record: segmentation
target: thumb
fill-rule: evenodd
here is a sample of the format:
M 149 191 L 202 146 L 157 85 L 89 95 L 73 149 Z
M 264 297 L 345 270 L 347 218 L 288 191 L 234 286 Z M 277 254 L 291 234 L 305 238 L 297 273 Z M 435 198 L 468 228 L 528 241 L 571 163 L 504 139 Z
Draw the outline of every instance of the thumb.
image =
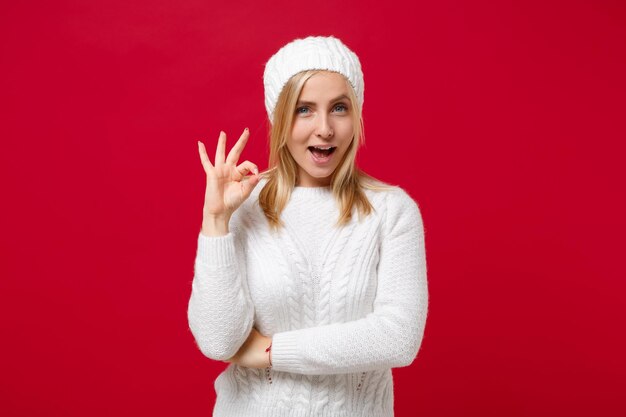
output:
M 242 188 L 245 199 L 246 198 L 250 195 L 252 191 L 260 181 L 260 177 L 257 173 L 256 175 L 250 176 L 249 179 L 242 181 Z

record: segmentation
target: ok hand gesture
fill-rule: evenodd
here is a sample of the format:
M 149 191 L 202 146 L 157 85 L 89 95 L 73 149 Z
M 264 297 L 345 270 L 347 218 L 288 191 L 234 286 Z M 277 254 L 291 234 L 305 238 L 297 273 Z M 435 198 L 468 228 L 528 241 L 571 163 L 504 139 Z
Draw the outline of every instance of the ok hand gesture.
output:
M 228 234 L 228 223 L 233 213 L 248 197 L 260 179 L 257 166 L 248 160 L 236 165 L 249 137 L 249 130 L 246 128 L 225 159 L 226 134 L 221 130 L 215 156 L 214 165 L 210 163 L 204 144 L 198 140 L 199 153 L 202 165 L 206 174 L 206 187 L 203 214 L 203 221 L 202 232 L 207 235 L 212 236 Z M 246 177 L 247 173 L 253 171 L 254 175 Z

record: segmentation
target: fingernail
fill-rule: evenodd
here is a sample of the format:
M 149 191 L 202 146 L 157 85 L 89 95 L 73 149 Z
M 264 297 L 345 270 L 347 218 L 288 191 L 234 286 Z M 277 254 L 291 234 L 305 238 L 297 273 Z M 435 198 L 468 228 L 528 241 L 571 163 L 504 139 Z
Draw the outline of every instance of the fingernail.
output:
M 253 168 L 253 173 L 254 171 L 255 175 L 258 175 L 259 173 L 258 168 Z

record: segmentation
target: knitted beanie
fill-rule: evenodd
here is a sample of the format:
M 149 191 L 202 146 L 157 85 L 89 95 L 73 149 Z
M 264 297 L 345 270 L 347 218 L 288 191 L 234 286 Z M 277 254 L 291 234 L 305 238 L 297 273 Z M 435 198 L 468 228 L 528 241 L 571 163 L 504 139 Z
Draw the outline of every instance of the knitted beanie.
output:
M 273 112 L 282 89 L 290 78 L 301 71 L 317 69 L 337 72 L 343 75 L 348 79 L 355 91 L 360 106 L 362 107 L 364 99 L 364 84 L 363 75 L 359 59 L 345 44 L 335 37 L 310 36 L 303 39 L 296 39 L 280 48 L 266 63 L 263 78 L 265 93 L 265 106 L 271 123 L 273 124 Z

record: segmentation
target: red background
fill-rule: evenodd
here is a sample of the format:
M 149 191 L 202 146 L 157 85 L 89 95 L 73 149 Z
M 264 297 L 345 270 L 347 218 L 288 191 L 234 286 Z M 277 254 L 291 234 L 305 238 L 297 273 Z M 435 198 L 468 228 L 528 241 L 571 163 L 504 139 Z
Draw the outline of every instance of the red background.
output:
M 284 43 L 309 34 L 336 35 L 360 56 L 365 76 L 365 145 L 358 161 L 370 174 L 403 187 L 419 202 L 425 224 L 431 306 L 423 344 L 414 364 L 395 370 L 397 416 L 626 416 L 626 331 L 624 246 L 626 201 L 624 163 L 626 131 L 626 5 L 620 1 L 546 1 L 294 2 L 108 1 L 98 2 L 61 0 L 53 2 L 3 2 L 0 8 L 0 173 L 1 177 L 0 300 L 1 345 L 0 412 L 3 416 L 210 415 L 214 401 L 213 381 L 226 364 L 205 359 L 195 345 L 186 318 L 205 182 L 195 143 L 200 138 L 213 149 L 220 129 L 228 133 L 231 145 L 246 125 L 253 134 L 243 156 L 265 168 L 267 128 L 262 82 L 263 63 Z

